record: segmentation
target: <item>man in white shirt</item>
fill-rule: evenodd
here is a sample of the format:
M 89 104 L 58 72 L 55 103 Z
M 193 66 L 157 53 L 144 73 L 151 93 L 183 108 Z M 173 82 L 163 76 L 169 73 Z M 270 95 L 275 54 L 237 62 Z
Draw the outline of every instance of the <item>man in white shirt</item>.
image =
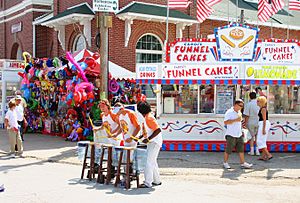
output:
M 244 104 L 242 100 L 238 99 L 239 100 L 236 100 L 233 107 L 228 110 L 225 114 L 224 123 L 227 126 L 225 134 L 226 142 L 226 148 L 224 154 L 224 161 L 223 165 L 225 169 L 229 169 L 231 168 L 229 164 L 228 163 L 229 156 L 234 148 L 237 150 L 235 151 L 239 153 L 241 167 L 243 168 L 247 168 L 247 169 L 252 167 L 252 164 L 245 162 L 244 157 L 244 143 L 242 133 L 242 127 L 241 120 L 242 122 L 242 117 L 241 108 L 242 110 Z
M 244 111 L 245 119 L 245 124 L 249 131 L 251 135 L 250 146 L 250 150 L 249 154 L 252 156 L 256 154 L 256 155 L 260 155 L 259 150 L 256 146 L 256 151 L 254 154 L 254 139 L 256 142 L 256 138 L 258 130 L 258 125 L 259 119 L 258 114 L 260 107 L 257 105 L 256 94 L 255 92 L 251 92 L 249 95 L 251 101 L 246 104 L 245 107 Z
M 24 140 L 23 136 L 24 134 L 24 124 L 26 124 L 26 120 L 24 116 L 24 108 L 22 104 L 21 105 L 22 99 L 23 98 L 19 95 L 18 94 L 15 98 L 16 106 L 15 110 L 17 114 L 17 117 L 18 123 L 20 127 L 20 134 L 23 142 Z

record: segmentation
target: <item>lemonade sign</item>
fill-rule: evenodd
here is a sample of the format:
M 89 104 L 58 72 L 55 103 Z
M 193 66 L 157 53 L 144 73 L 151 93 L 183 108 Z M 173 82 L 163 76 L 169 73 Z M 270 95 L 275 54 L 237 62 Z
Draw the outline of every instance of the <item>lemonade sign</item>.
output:
M 250 66 L 246 66 L 245 73 L 245 79 L 270 80 L 295 80 L 300 77 L 300 67 L 298 66 L 280 66 L 260 65 L 248 65 Z

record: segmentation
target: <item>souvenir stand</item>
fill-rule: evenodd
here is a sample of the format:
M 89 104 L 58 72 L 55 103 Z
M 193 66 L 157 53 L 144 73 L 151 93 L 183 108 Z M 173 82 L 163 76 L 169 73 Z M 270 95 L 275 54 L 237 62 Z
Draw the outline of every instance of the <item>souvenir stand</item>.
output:
M 246 104 L 249 100 L 248 94 L 254 90 L 258 96 L 265 95 L 268 99 L 269 118 L 272 125 L 268 139 L 268 146 L 271 151 L 300 152 L 300 125 L 299 121 L 300 107 L 300 43 L 295 40 L 284 40 L 278 39 L 258 40 L 258 29 L 243 25 L 232 24 L 227 26 L 215 28 L 215 39 L 182 39 L 169 44 L 166 55 L 166 62 L 161 64 L 154 64 L 138 65 L 136 69 L 137 77 L 136 81 L 140 84 L 157 84 L 161 91 L 157 95 L 157 113 L 162 130 L 164 139 L 163 150 L 214 151 L 224 151 L 225 147 L 224 129 L 224 113 L 232 106 L 235 99 L 242 98 Z M 246 150 L 250 148 L 247 143 Z
M 15 98 L 15 91 L 19 89 L 20 87 L 20 79 L 18 75 L 18 72 L 23 69 L 22 63 L 21 61 L 13 60 L 0 60 L 0 91 L 1 89 L 0 96 L 0 125 L 3 129 L 4 125 L 4 120 L 5 114 L 8 109 L 8 103 L 14 96 Z
M 41 132 L 44 134 L 54 135 L 66 137 L 70 140 L 75 141 L 82 139 L 92 139 L 92 132 L 89 118 L 96 119 L 100 114 L 99 110 L 97 107 L 100 97 L 99 93 L 100 81 L 98 78 L 100 73 L 99 54 L 93 53 L 87 50 L 83 50 L 73 54 L 67 53 L 66 56 L 51 58 L 32 58 L 30 54 L 26 52 L 23 53 L 24 59 L 24 71 L 17 73 L 22 77 L 21 88 L 23 95 L 27 102 L 28 106 L 25 112 L 28 123 L 27 132 Z

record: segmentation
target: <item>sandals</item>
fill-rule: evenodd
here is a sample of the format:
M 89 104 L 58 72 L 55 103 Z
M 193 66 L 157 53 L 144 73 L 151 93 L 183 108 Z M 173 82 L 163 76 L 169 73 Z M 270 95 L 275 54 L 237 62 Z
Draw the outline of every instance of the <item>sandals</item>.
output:
M 258 160 L 263 161 L 267 161 L 272 159 L 274 157 L 272 156 L 270 157 L 265 157 L 267 158 L 259 157 Z

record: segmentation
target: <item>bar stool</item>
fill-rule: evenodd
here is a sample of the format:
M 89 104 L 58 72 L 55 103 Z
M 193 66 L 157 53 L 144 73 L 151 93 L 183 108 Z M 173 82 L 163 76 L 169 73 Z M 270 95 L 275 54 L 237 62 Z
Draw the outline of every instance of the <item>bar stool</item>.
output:
M 113 145 L 109 144 L 102 144 L 101 149 L 102 149 L 101 153 L 99 166 L 98 169 L 98 173 L 97 182 L 100 183 L 104 183 L 104 181 L 105 177 L 103 173 L 107 172 L 106 173 L 106 185 L 107 183 L 108 185 L 111 180 L 112 168 L 112 151 Z M 107 159 L 104 158 L 105 153 L 106 149 L 108 153 Z M 103 167 L 103 164 L 106 160 L 106 164 L 107 162 L 106 168 Z
M 95 172 L 94 174 L 95 166 L 95 143 L 93 142 L 91 142 L 87 145 L 86 146 L 84 158 L 82 170 L 81 177 L 81 179 L 83 179 L 85 170 L 87 168 L 89 168 L 88 175 L 89 180 L 91 181 L 93 176 L 94 179 L 95 177 Z M 89 147 L 91 147 L 90 164 L 89 166 L 87 163 L 88 151 Z
M 137 181 L 137 189 L 139 186 L 139 175 L 137 171 L 135 171 L 135 173 L 132 171 L 130 171 L 130 167 L 132 170 L 132 163 L 130 159 L 131 152 L 134 153 L 132 152 L 136 149 L 132 147 L 115 147 L 116 152 L 117 151 L 120 151 L 120 155 L 118 159 L 118 164 L 116 178 L 114 186 L 117 187 L 117 186 L 120 182 L 120 175 L 125 175 L 125 179 L 126 183 L 125 184 L 125 188 L 128 189 L 130 188 L 130 180 L 131 178 Z M 126 153 L 126 160 L 127 161 L 123 162 L 123 158 L 124 150 Z M 125 173 L 121 173 L 121 166 L 125 166 Z

